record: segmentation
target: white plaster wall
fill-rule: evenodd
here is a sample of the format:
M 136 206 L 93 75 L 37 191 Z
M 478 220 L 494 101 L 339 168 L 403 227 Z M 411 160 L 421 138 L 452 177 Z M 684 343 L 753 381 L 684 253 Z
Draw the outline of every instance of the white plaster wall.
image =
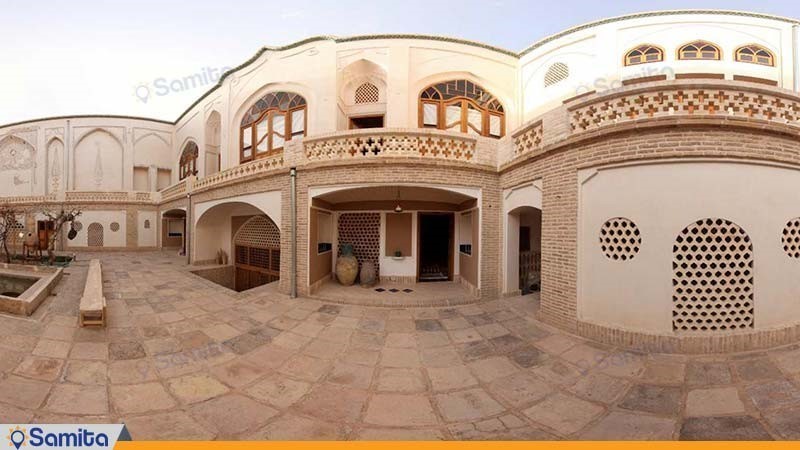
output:
M 756 330 L 780 327 L 800 322 L 800 310 L 796 307 L 800 294 L 800 261 L 788 257 L 781 246 L 781 231 L 789 220 L 800 216 L 800 191 L 788 187 L 800 184 L 800 171 L 779 166 L 719 161 L 703 162 L 672 162 L 608 168 L 599 170 L 587 169 L 579 172 L 578 289 L 578 316 L 583 321 L 630 330 L 672 335 L 672 248 L 675 239 L 687 225 L 704 218 L 724 218 L 740 226 L 751 237 L 754 254 L 754 301 Z M 599 231 L 605 221 L 617 217 L 625 217 L 635 222 L 642 234 L 641 250 L 631 261 L 611 261 L 601 252 L 598 241 Z
M 75 239 L 66 241 L 68 247 L 85 247 L 88 245 L 87 238 L 87 231 L 90 224 L 95 222 L 99 223 L 103 226 L 104 236 L 103 241 L 104 247 L 126 247 L 126 215 L 125 211 L 91 211 L 83 211 L 77 220 L 82 226 Z M 109 225 L 114 222 L 118 223 L 120 227 L 118 231 L 112 232 Z
M 138 211 L 137 216 L 138 247 L 155 247 L 157 244 L 157 232 L 158 230 L 157 215 L 156 211 Z M 149 228 L 145 228 L 145 221 L 149 221 Z

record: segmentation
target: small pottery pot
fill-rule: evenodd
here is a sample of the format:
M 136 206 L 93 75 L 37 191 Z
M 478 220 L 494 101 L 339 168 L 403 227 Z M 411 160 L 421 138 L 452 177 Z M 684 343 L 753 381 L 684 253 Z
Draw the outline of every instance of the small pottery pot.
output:
M 349 286 L 353 284 L 358 274 L 358 262 L 355 256 L 353 255 L 352 246 L 348 244 L 342 244 L 342 254 L 337 258 L 335 270 L 336 276 L 339 283 L 345 286 Z
M 374 262 L 366 261 L 361 264 L 360 277 L 360 282 L 361 286 L 366 287 L 372 286 L 376 283 L 377 279 L 377 271 Z

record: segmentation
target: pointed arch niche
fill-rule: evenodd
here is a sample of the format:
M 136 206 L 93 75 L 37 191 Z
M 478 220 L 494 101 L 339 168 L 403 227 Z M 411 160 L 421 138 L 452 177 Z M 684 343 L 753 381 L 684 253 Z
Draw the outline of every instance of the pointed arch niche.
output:
M 83 136 L 75 145 L 73 163 L 73 188 L 78 191 L 119 191 L 124 189 L 123 151 L 123 147 L 119 139 L 105 129 L 94 129 Z
M 339 110 L 338 129 L 377 128 L 384 127 L 386 120 L 387 91 L 386 78 L 386 72 L 380 65 L 365 59 L 360 59 L 345 66 L 339 73 L 339 91 L 338 102 Z

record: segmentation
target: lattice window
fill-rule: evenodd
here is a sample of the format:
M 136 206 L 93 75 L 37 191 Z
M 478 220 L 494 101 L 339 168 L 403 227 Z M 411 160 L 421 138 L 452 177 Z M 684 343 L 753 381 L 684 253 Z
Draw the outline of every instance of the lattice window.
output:
M 565 63 L 557 62 L 548 68 L 545 74 L 544 79 L 544 86 L 547 87 L 555 84 L 567 79 L 570 73 L 569 68 Z
M 144 229 L 149 229 L 151 228 L 151 224 L 149 219 L 146 219 L 144 222 Z
M 664 57 L 664 53 L 662 49 L 656 46 L 647 44 L 645 45 L 641 45 L 629 51 L 625 57 L 625 65 L 628 66 L 648 63 L 659 62 L 663 61 Z
M 728 331 L 754 327 L 753 249 L 751 240 L 744 230 L 730 221 L 719 218 L 706 218 L 698 221 L 686 227 L 676 239 L 673 249 L 673 328 L 676 332 Z
M 738 48 L 735 53 L 735 58 L 737 62 L 743 62 L 769 66 L 774 66 L 774 58 L 773 53 L 761 46 L 754 44 L 749 45 Z
M 359 263 L 359 268 L 364 261 L 372 261 L 379 273 L 380 235 L 380 213 L 344 213 L 339 216 L 338 223 L 338 240 L 339 246 L 338 255 L 341 255 L 341 249 L 343 244 L 349 244 L 353 246 L 353 251 Z
M 375 85 L 369 82 L 365 82 L 358 87 L 355 91 L 354 97 L 354 101 L 356 104 L 375 103 L 379 102 L 379 88 Z
M 420 93 L 419 113 L 419 127 L 426 127 L 457 131 L 498 138 L 504 136 L 504 109 L 500 101 L 482 87 L 468 80 L 452 80 L 433 85 L 426 88 Z
M 240 162 L 250 161 L 256 158 L 269 156 L 282 150 L 286 141 L 298 136 L 304 136 L 306 132 L 306 116 L 307 104 L 305 99 L 299 94 L 288 92 L 271 92 L 260 98 L 247 112 L 242 119 L 240 127 Z
M 642 242 L 640 231 L 634 222 L 626 218 L 617 217 L 610 219 L 604 223 L 600 230 L 599 240 L 602 252 L 611 260 L 622 261 L 633 259 L 640 249 Z
M 87 229 L 87 245 L 90 247 L 104 247 L 104 228 L 102 224 L 95 222 L 89 225 Z
M 120 227 L 120 224 L 117 222 L 112 222 L 110 225 L 110 229 L 112 232 L 116 232 L 119 231 Z
M 681 60 L 721 60 L 721 51 L 717 45 L 704 41 L 696 41 L 680 47 L 678 54 L 678 58 Z
M 241 226 L 234 239 L 235 244 L 249 247 L 264 248 L 280 248 L 280 231 L 276 225 L 266 215 L 259 215 L 251 218 Z
M 800 218 L 795 218 L 788 222 L 782 232 L 782 243 L 784 251 L 786 252 L 788 256 L 796 259 L 800 259 Z

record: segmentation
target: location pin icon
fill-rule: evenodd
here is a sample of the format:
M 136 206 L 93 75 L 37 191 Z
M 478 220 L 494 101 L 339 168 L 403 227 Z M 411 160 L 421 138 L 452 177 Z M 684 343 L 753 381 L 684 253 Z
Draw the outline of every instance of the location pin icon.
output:
M 20 430 L 13 430 L 10 435 L 10 440 L 17 450 L 19 450 L 20 446 L 24 443 L 26 437 L 24 432 Z

